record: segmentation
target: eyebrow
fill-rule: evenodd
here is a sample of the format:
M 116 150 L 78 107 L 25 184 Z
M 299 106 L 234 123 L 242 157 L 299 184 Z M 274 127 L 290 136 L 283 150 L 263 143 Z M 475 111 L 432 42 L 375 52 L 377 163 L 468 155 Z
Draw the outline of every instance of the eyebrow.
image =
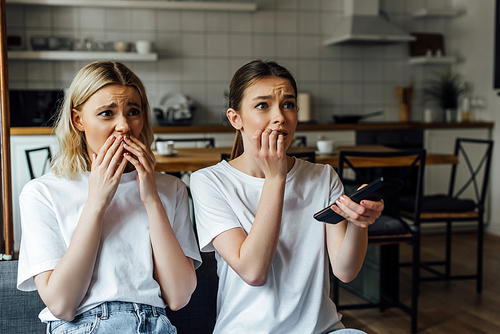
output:
M 266 95 L 268 96 L 258 96 L 252 99 L 255 100 L 265 100 L 272 99 L 272 96 L 270 95 Z M 288 99 L 289 98 L 294 98 L 294 99 L 296 98 L 295 95 L 291 94 L 286 94 L 285 93 L 284 98 Z
M 113 108 L 115 108 L 117 107 L 116 103 L 112 103 L 108 105 L 103 105 L 96 108 L 98 110 Z M 129 101 L 127 104 L 127 106 L 134 106 L 140 108 L 140 105 L 132 101 Z

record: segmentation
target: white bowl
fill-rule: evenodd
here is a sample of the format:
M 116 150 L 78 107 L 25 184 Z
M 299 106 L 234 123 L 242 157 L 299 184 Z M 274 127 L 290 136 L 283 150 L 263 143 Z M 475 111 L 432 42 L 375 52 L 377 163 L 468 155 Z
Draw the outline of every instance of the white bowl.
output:
M 125 52 L 129 51 L 130 47 L 130 43 L 126 42 L 118 41 L 119 42 L 114 42 L 114 49 L 119 52 Z

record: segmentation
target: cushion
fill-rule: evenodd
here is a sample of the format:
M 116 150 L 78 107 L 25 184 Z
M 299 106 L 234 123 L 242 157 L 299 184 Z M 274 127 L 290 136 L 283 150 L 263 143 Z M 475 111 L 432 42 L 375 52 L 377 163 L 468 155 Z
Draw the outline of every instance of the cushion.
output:
M 382 214 L 373 224 L 368 227 L 368 236 L 393 235 L 398 235 L 410 233 L 409 229 L 405 223 L 399 219 L 395 218 Z
M 7 333 L 11 334 L 20 333 L 45 333 L 46 329 L 46 325 L 39 320 L 38 315 L 45 306 L 38 295 L 37 291 L 26 292 L 17 290 L 16 286 L 17 276 L 17 267 L 18 261 L 0 261 L 0 333 Z
M 463 199 L 453 198 L 447 195 L 441 194 L 436 194 L 438 195 L 423 196 L 421 204 L 421 212 L 461 212 L 474 211 L 476 207 L 475 201 L 468 199 Z M 400 206 L 402 210 L 413 212 L 414 210 L 414 204 L 415 200 L 414 197 L 402 197 L 400 200 Z

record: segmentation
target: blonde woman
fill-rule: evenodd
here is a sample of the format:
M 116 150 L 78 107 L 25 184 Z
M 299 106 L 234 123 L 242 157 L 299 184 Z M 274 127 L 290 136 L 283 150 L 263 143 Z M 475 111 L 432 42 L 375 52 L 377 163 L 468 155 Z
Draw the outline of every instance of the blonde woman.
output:
M 285 334 L 361 333 L 357 330 L 345 329 L 329 295 L 329 260 L 336 276 L 344 282 L 355 278 L 361 268 L 367 247 L 367 228 L 381 213 L 383 202 L 363 201 L 359 205 L 343 195 L 343 185 L 331 166 L 311 163 L 285 155 L 297 127 L 297 86 L 291 73 L 275 62 L 256 60 L 242 66 L 234 75 L 230 85 L 228 119 L 238 132 L 231 159 L 193 173 L 190 184 L 194 200 L 198 235 L 202 252 L 216 250 L 219 279 L 217 318 L 214 333 L 252 333 Z M 338 199 L 337 205 L 331 208 L 347 219 L 336 225 L 319 223 L 313 219 L 313 214 Z
M 27 291 L 36 289 L 47 307 L 39 314 L 40 319 L 48 324 L 48 333 L 175 333 L 176 329 L 165 315 L 165 306 L 177 311 L 187 304 L 196 286 L 195 266 L 201 262 L 189 216 L 186 187 L 176 178 L 154 172 L 155 161 L 150 146 L 154 136 L 149 121 L 149 105 L 143 84 L 133 72 L 121 63 L 101 61 L 90 64 L 81 69 L 75 77 L 59 111 L 55 132 L 60 150 L 54 159 L 51 172 L 26 184 L 20 196 L 22 239 L 19 259 L 18 288 Z

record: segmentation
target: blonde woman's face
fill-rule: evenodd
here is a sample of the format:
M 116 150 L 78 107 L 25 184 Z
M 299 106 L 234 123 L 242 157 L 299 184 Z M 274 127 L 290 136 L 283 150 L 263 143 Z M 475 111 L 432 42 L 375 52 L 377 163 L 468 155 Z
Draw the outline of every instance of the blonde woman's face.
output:
M 74 126 L 80 131 L 84 132 L 89 156 L 91 158 L 93 153 L 98 154 L 100 149 L 104 143 L 111 135 L 128 137 L 131 135 L 138 138 L 143 128 L 145 119 L 142 108 L 141 98 L 139 93 L 133 86 L 109 85 L 100 89 L 91 96 L 82 106 L 80 111 L 72 110 L 72 118 Z

